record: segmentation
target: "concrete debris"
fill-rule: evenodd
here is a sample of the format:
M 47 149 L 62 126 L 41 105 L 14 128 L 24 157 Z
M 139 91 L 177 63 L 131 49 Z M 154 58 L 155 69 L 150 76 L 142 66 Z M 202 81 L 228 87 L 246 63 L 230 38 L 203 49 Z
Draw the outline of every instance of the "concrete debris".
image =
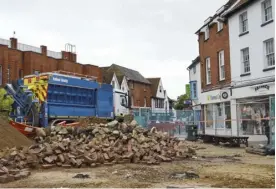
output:
M 175 160 L 180 160 L 194 156 L 196 152 L 184 142 L 170 136 L 166 133 L 160 132 L 154 128 L 150 130 L 143 128 L 134 120 L 129 123 L 120 123 L 116 120 L 108 123 L 90 123 L 88 122 L 80 127 L 76 127 L 66 126 L 68 127 L 58 126 L 54 127 L 50 132 L 45 132 L 45 135 L 39 132 L 34 144 L 28 148 L 16 149 L 17 148 L 10 149 L 0 157 L 0 183 L 3 183 L 27 177 L 31 172 L 25 168 L 38 168 L 49 169 L 53 167 L 61 167 L 65 168 L 94 167 L 101 165 L 111 166 L 117 163 L 138 163 L 150 165 L 157 165 L 163 162 L 169 162 Z M 132 177 L 127 174 L 126 178 Z
M 186 171 L 188 172 L 180 173 L 174 173 L 170 175 L 170 178 L 175 179 L 198 179 L 199 177 L 199 175 L 191 171 Z
M 87 174 L 78 174 L 73 177 L 71 178 L 79 178 L 82 179 L 89 178 L 91 177 Z

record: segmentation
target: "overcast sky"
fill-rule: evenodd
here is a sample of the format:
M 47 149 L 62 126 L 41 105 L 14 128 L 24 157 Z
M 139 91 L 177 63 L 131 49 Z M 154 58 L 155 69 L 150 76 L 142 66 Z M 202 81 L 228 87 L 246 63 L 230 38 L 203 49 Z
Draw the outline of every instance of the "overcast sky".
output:
M 224 4 L 227 0 L 49 0 L 45 1 L 39 0 L 0 0 L 1 7 L 0 16 L 0 38 L 9 39 L 15 30 L 19 42 L 35 46 L 46 45 L 48 50 L 59 51 L 64 50 L 66 42 L 76 45 L 78 63 L 88 64 L 92 64 L 100 66 L 108 66 L 114 63 L 139 71 L 145 77 L 161 77 L 163 82 L 164 87 L 170 97 L 175 99 L 185 92 L 185 84 L 189 82 L 189 75 L 186 69 L 194 58 L 198 55 L 198 47 L 197 36 L 193 33 L 202 26 L 205 19 L 211 15 Z

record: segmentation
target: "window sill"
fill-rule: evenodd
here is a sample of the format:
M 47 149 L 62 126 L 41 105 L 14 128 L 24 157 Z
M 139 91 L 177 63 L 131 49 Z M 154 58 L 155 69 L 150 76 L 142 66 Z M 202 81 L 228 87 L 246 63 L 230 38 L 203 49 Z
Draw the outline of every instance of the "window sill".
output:
M 208 38 L 203 40 L 205 41 L 203 42 L 206 42 L 210 39 Z
M 243 36 L 249 33 L 249 31 L 245 31 L 247 32 L 244 32 L 240 34 L 239 33 L 239 37 Z
M 273 22 L 275 20 L 272 19 L 268 21 L 267 21 L 262 24 L 261 23 L 261 27 L 263 27 Z
M 271 67 L 270 67 L 263 69 L 263 73 L 264 72 L 272 70 L 275 70 L 275 66 Z
M 225 80 L 225 78 L 221 79 L 219 79 L 219 82 L 224 82 Z
M 222 29 L 218 31 L 216 32 L 219 33 L 223 31 L 223 29 Z
M 251 73 L 243 73 L 245 74 L 241 74 L 240 77 L 242 77 L 251 75 Z
M 210 86 L 211 84 L 212 83 L 207 83 L 206 86 Z

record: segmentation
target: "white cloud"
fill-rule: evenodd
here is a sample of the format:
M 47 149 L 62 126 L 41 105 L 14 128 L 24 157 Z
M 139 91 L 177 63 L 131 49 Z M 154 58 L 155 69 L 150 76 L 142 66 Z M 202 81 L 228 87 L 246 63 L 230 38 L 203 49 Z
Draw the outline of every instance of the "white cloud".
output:
M 141 0 L 103 0 L 99 1 L 81 0 L 76 1 L 70 0 L 60 0 L 56 1 L 52 0 L 43 1 L 31 0 L 26 1 L 16 0 L 0 1 L 1 5 L 0 20 L 1 29 L 0 38 L 8 38 L 12 37 L 13 31 L 16 31 L 16 36 L 20 42 L 35 46 L 46 45 L 49 50 L 58 51 L 64 50 L 65 43 L 71 43 L 77 46 L 78 61 L 85 64 L 90 63 L 101 66 L 113 64 L 113 62 L 137 70 L 146 77 L 162 77 L 163 84 L 171 98 L 175 98 L 185 92 L 185 84 L 189 82 L 189 77 L 186 69 L 191 62 L 198 54 L 198 46 L 197 37 L 194 33 L 203 23 L 206 18 L 214 13 L 226 0 L 221 1 L 213 0 Z

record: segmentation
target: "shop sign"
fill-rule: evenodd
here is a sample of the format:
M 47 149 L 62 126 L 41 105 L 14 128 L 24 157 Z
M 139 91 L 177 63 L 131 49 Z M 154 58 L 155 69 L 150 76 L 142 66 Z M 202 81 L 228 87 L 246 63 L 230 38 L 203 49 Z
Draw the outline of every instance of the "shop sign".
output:
M 229 95 L 228 94 L 227 92 L 222 92 L 221 96 L 222 96 L 223 99 L 227 99 Z
M 215 100 L 220 100 L 221 97 L 219 93 L 218 95 L 207 95 L 207 99 L 208 101 Z
M 265 89 L 269 90 L 270 86 L 266 85 L 258 85 L 260 86 L 256 86 L 255 89 L 256 93 L 259 89 Z

